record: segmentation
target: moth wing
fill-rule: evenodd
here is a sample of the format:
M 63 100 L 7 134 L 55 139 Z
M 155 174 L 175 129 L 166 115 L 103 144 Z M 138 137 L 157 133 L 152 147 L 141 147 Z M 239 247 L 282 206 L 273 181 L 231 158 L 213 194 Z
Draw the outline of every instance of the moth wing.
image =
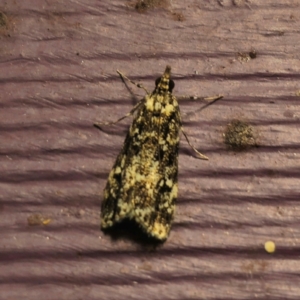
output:
M 176 99 L 170 95 L 170 101 L 176 104 L 172 109 L 169 107 L 168 115 L 154 115 L 149 112 L 149 107 L 144 106 L 138 111 L 137 115 L 132 124 L 125 140 L 123 148 L 116 161 L 113 168 L 110 173 L 106 187 L 104 191 L 104 199 L 102 203 L 102 219 L 101 223 L 103 228 L 107 228 L 121 221 L 125 218 L 133 219 L 139 226 L 151 236 L 164 241 L 168 236 L 173 218 L 178 189 L 177 183 L 178 169 L 178 161 L 179 133 L 181 125 L 179 108 Z
M 131 142 L 130 131 L 127 135 L 122 149 L 115 162 L 114 166 L 110 172 L 106 186 L 104 190 L 104 198 L 102 202 L 101 209 L 101 227 L 105 229 L 113 226 L 116 222 L 120 222 L 125 218 L 129 216 L 129 213 L 132 209 L 132 204 L 128 196 L 125 198 L 126 190 L 124 187 L 131 183 L 126 179 L 126 169 L 130 163 L 128 161 L 128 152 L 131 147 Z

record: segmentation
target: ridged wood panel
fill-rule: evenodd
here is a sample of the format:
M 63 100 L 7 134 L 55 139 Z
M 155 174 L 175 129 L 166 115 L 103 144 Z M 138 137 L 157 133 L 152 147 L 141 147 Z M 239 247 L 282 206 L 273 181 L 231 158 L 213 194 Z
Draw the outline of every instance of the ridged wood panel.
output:
M 0 299 L 148 299 L 178 299 L 182 300 L 201 299 L 221 300 L 232 299 L 300 299 L 299 227 L 300 219 L 299 188 L 300 166 L 300 108 L 299 55 L 300 2 L 295 0 L 274 1 L 240 0 L 198 1 L 194 0 L 161 2 L 159 7 L 140 13 L 128 1 L 39 1 L 0 1 L 0 9 L 3 13 L 0 34 L 0 124 L 1 132 L 0 157 Z M 131 120 L 99 130 L 93 127 L 94 121 L 112 121 L 124 115 L 144 95 L 143 91 L 129 85 L 135 96 L 123 84 L 115 70 L 120 70 L 132 79 L 143 83 L 149 90 L 153 89 L 155 79 L 162 74 L 167 63 L 171 65 L 175 84 L 174 95 L 205 96 L 223 94 L 225 98 L 200 112 L 203 101 L 181 101 L 181 110 L 185 129 L 193 143 L 210 161 L 197 160 L 185 140 L 181 140 L 179 164 L 179 196 L 174 224 L 169 238 L 165 244 L 155 249 L 124 237 L 114 240 L 100 230 L 100 205 L 108 174 L 121 147 Z M 253 126 L 258 146 L 241 152 L 229 151 L 224 144 L 223 135 L 227 125 L 232 119 L 239 119 Z M 269 240 L 276 242 L 276 253 L 265 253 L 264 243 Z M 44 217 L 45 225 L 29 226 L 36 213 Z M 249 60 L 246 54 L 255 49 L 257 57 Z

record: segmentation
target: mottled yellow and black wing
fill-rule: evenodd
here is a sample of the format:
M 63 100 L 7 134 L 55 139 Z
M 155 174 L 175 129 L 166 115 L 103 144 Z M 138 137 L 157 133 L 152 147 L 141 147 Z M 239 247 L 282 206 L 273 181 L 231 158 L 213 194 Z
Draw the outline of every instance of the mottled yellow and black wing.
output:
M 104 199 L 102 203 L 102 217 L 101 224 L 104 229 L 110 227 L 126 218 L 132 219 L 149 235 L 160 240 L 165 240 L 168 236 L 173 218 L 178 188 L 177 184 L 179 136 L 181 121 L 179 108 L 176 98 L 171 94 L 174 84 L 170 79 L 170 67 L 167 66 L 166 70 L 162 77 L 157 80 L 154 92 L 143 99 L 127 135 L 121 152 L 118 156 L 113 168 L 110 173 L 104 193 Z

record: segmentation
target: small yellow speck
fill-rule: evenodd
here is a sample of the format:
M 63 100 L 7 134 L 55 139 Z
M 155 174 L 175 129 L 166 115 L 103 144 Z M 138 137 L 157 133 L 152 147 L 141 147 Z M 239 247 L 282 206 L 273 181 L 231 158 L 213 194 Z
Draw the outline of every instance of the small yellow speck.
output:
M 43 220 L 42 224 L 44 225 L 48 225 L 51 221 L 51 219 L 46 219 L 44 220 Z
M 274 242 L 272 241 L 267 241 L 266 243 L 265 241 L 264 247 L 266 252 L 270 253 L 274 253 L 276 248 L 276 246 Z
M 115 169 L 115 174 L 120 174 L 121 173 L 121 169 L 118 165 Z
M 166 185 L 171 188 L 173 185 L 173 181 L 169 179 L 166 180 Z

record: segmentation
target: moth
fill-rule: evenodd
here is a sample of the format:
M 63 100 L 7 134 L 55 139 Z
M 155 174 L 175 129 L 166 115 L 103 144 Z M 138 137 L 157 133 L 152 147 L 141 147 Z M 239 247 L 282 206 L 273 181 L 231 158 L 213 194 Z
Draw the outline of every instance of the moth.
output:
M 135 84 L 147 92 L 144 98 L 133 108 L 131 112 L 117 122 L 130 115 L 135 115 L 125 140 L 123 147 L 116 160 L 108 178 L 101 207 L 101 228 L 106 229 L 127 218 L 137 223 L 140 228 L 151 237 L 160 241 L 167 240 L 173 219 L 178 192 L 178 154 L 180 135 L 180 130 L 187 137 L 183 130 L 179 106 L 176 98 L 172 93 L 174 82 L 170 79 L 171 67 L 167 66 L 162 76 L 156 80 L 155 90 L 150 94 L 141 84 Z M 196 152 L 201 159 L 208 159 L 192 146 L 187 139 L 188 143 Z

